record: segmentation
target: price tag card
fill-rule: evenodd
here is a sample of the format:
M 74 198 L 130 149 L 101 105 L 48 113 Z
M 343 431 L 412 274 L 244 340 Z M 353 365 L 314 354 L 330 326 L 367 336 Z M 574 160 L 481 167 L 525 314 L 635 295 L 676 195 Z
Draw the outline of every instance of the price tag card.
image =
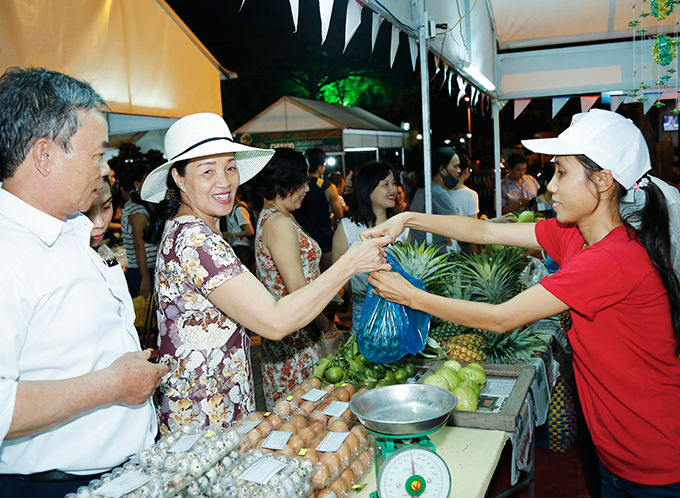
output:
M 114 498 L 118 498 L 135 490 L 150 481 L 153 477 L 132 471 L 134 472 L 127 472 L 105 484 L 95 492 L 99 495 Z
M 172 446 L 168 451 L 168 452 L 172 453 L 185 452 L 189 451 L 193 446 L 202 436 L 201 434 L 197 434 L 193 435 L 184 435 L 179 438 Z
M 300 397 L 301 399 L 312 402 L 316 402 L 323 398 L 327 393 L 326 391 L 320 389 L 312 388 Z
M 315 450 L 322 452 L 334 452 L 338 451 L 340 447 L 345 440 L 348 436 L 350 432 L 329 432 L 323 440 L 318 446 Z
M 274 459 L 266 458 L 261 458 L 254 463 L 239 476 L 240 479 L 264 485 L 277 473 L 287 465 Z
M 276 431 L 276 430 L 271 432 L 262 445 L 262 448 L 274 450 L 280 450 L 284 449 L 288 441 L 292 435 L 292 432 Z
M 333 417 L 341 417 L 344 412 L 349 408 L 349 402 L 332 401 L 330 405 L 322 412 L 325 415 Z
M 245 436 L 248 432 L 257 426 L 261 421 L 262 420 L 258 420 L 254 421 L 248 421 L 246 422 L 237 429 L 237 433 L 241 435 L 241 436 Z

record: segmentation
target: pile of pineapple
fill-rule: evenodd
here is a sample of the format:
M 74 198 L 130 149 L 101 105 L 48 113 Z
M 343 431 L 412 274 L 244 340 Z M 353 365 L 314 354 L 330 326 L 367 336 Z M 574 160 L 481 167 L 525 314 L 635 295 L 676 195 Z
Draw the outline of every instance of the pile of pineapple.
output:
M 477 254 L 456 254 L 437 256 L 435 246 L 415 246 L 408 243 L 393 245 L 391 251 L 405 270 L 425 284 L 428 291 L 445 297 L 497 304 L 507 301 L 526 288 L 517 282 L 529 259 L 520 248 L 504 247 L 491 253 L 484 252 Z M 428 341 L 441 351 L 448 359 L 467 362 L 510 363 L 517 361 L 530 361 L 531 357 L 546 348 L 546 343 L 533 333 L 529 325 L 504 334 L 464 327 L 433 316 Z

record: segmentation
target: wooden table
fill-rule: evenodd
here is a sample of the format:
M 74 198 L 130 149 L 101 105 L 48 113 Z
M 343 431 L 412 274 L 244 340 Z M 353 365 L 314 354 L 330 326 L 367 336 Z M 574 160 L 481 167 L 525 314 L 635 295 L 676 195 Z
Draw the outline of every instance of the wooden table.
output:
M 483 498 L 493 475 L 508 437 L 505 431 L 485 430 L 446 426 L 429 436 L 437 449 L 437 453 L 442 457 L 447 464 L 451 475 L 452 483 L 451 497 L 460 498 Z M 348 497 L 368 498 L 371 492 L 376 491 L 376 480 L 375 467 L 371 467 L 370 471 L 365 475 L 359 484 L 367 485 L 360 491 L 352 491 Z

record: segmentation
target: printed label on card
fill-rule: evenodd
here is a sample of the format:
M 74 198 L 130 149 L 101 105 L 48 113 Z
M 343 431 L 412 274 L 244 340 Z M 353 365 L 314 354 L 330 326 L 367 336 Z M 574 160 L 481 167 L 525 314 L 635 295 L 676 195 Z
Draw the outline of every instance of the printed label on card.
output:
M 118 498 L 131 492 L 137 489 L 151 480 L 151 476 L 132 471 L 133 472 L 127 472 L 100 487 L 96 492 L 97 495 L 113 498 Z
M 262 448 L 274 450 L 280 450 L 284 449 L 288 441 L 293 434 L 290 432 L 279 431 L 273 430 L 269 435 L 262 444 Z
M 254 428 L 262 421 L 260 420 L 256 420 L 258 421 L 248 421 L 246 422 L 237 429 L 237 433 L 241 435 L 242 436 L 244 436 Z
M 270 458 L 261 458 L 254 463 L 239 476 L 239 479 L 248 481 L 264 485 L 268 483 L 270 479 L 282 469 L 288 465 Z
M 323 440 L 318 446 L 315 450 L 322 452 L 334 452 L 338 451 L 340 447 L 345 440 L 348 436 L 350 432 L 329 432 Z
M 300 397 L 301 399 L 312 402 L 316 402 L 323 398 L 327 393 L 326 391 L 320 389 L 312 388 Z
M 348 410 L 349 406 L 349 402 L 332 401 L 330 405 L 322 412 L 325 415 L 333 417 L 340 417 Z
M 179 438 L 172 446 L 167 452 L 173 453 L 186 452 L 190 450 L 197 441 L 201 438 L 202 434 L 197 434 L 193 435 L 184 435 Z

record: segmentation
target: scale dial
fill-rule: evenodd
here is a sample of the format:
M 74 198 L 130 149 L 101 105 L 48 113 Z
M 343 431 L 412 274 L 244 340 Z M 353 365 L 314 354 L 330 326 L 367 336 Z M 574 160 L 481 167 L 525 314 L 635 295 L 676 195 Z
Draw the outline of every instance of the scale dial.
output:
M 421 446 L 407 446 L 396 451 L 385 461 L 380 470 L 378 480 L 378 493 L 381 498 L 408 498 L 412 497 L 435 498 L 448 498 L 451 488 L 451 477 L 447 466 L 443 459 L 433 451 Z

